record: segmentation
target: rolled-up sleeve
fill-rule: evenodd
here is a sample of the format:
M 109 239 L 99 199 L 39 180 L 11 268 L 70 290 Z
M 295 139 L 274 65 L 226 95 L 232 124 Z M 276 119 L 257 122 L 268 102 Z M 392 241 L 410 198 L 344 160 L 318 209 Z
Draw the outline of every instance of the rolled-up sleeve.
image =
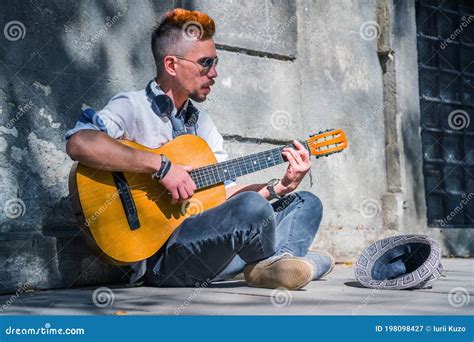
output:
M 78 120 L 73 128 L 66 132 L 65 137 L 66 140 L 79 131 L 89 129 L 100 131 L 107 134 L 113 138 L 120 139 L 125 135 L 127 131 L 133 129 L 134 119 L 134 113 L 131 101 L 126 94 L 118 94 L 110 100 L 106 106 L 102 110 L 96 111 L 94 109 L 90 108 L 83 110 Z

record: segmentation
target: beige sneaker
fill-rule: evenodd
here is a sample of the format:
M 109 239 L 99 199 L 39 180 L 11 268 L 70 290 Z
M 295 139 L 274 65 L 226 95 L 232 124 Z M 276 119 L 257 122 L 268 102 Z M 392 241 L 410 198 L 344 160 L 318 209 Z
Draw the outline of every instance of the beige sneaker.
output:
M 284 253 L 284 254 L 272 257 L 251 265 L 247 265 L 244 269 L 244 274 L 247 285 L 252 287 L 271 288 L 275 288 L 282 287 L 291 290 L 303 288 L 305 286 L 313 279 L 315 271 L 312 263 L 301 257 L 296 257 L 288 253 Z

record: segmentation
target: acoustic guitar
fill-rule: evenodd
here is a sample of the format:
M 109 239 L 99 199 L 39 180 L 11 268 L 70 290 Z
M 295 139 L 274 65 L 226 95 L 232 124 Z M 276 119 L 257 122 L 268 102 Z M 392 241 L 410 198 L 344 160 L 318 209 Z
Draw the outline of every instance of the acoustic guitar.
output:
M 152 179 L 150 174 L 105 171 L 88 167 L 80 163 L 75 163 L 71 170 L 69 181 L 69 190 L 75 215 L 81 228 L 107 256 L 121 263 L 129 263 L 139 261 L 150 257 L 160 249 L 176 229 L 186 218 L 219 205 L 226 201 L 224 181 L 229 180 L 286 162 L 281 153 L 284 146 L 218 163 L 211 149 L 203 139 L 194 135 L 182 135 L 157 149 L 150 149 L 134 142 L 119 140 L 124 144 L 140 150 L 166 155 L 171 162 L 192 166 L 191 176 L 197 187 L 194 195 L 183 203 L 172 205 L 168 191 L 157 181 Z M 342 151 L 348 146 L 344 131 L 338 129 L 321 132 L 312 136 L 302 143 L 312 155 L 319 157 Z

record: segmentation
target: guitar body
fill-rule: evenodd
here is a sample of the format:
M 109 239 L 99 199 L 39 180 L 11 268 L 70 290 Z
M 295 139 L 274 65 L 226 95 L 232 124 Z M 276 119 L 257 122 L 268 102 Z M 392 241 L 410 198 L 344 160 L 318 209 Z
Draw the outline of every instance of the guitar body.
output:
M 124 199 L 120 194 L 113 172 L 94 169 L 81 164 L 76 164 L 71 171 L 70 178 L 70 192 L 76 217 L 83 231 L 90 235 L 101 251 L 114 260 L 123 263 L 129 263 L 138 261 L 148 258 L 158 251 L 182 222 L 190 216 L 222 204 L 226 199 L 225 187 L 222 183 L 196 191 L 192 198 L 185 202 L 171 205 L 171 199 L 166 189 L 162 186 L 147 173 L 122 173 L 132 199 L 139 227 L 132 227 L 126 213 Z M 120 141 L 126 145 L 137 149 L 159 154 L 165 154 L 172 163 L 188 165 L 196 168 L 217 163 L 215 156 L 206 142 L 200 137 L 193 135 L 182 135 L 157 149 L 151 149 L 130 141 Z

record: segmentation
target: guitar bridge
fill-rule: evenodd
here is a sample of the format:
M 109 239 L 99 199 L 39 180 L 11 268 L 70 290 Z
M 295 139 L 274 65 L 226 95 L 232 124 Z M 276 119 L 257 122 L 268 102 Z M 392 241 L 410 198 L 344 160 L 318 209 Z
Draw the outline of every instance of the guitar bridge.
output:
M 122 172 L 112 172 L 113 177 L 121 200 L 130 229 L 133 230 L 140 228 L 140 222 L 139 222 L 137 210 L 126 179 Z

